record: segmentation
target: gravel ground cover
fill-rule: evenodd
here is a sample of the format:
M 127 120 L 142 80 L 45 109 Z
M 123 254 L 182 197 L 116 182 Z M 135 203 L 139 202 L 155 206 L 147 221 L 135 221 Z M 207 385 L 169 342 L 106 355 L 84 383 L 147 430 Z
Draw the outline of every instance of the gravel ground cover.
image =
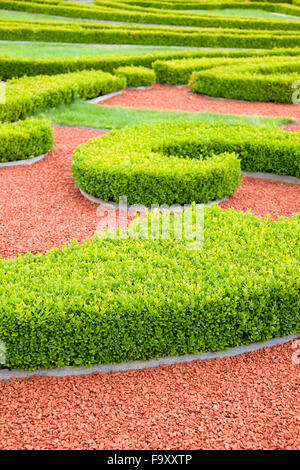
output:
M 126 89 L 119 95 L 99 103 L 99 105 L 119 106 L 135 108 L 142 108 L 179 111 L 195 111 L 193 112 L 207 111 L 217 113 L 243 115 L 254 115 L 276 117 L 290 117 L 300 121 L 300 104 L 289 104 L 259 103 L 207 97 L 191 93 L 187 86 L 177 87 L 159 84 L 155 84 L 152 89 L 142 90 L 130 90 Z
M 274 449 L 298 449 L 300 444 L 298 418 L 300 410 L 298 397 L 299 389 L 299 365 L 292 364 L 292 342 L 231 358 L 208 360 L 136 371 L 104 373 L 77 377 L 73 376 L 62 378 L 33 376 L 29 379 L 15 379 L 0 382 L 1 401 L 0 406 L 0 449 L 165 449 L 187 450 L 192 449 Z

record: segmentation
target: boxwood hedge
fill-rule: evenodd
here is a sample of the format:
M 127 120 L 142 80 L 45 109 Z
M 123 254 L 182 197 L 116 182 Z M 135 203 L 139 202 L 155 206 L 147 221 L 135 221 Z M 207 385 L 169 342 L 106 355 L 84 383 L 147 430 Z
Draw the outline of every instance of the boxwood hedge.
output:
M 201 49 L 195 50 L 166 51 L 140 54 L 103 56 L 98 55 L 79 57 L 49 58 L 31 58 L 0 56 L 0 79 L 6 80 L 23 76 L 47 75 L 60 74 L 85 70 L 98 70 L 113 73 L 114 69 L 121 66 L 136 66 L 153 67 L 159 74 L 161 84 L 169 80 L 168 65 L 172 66 L 175 59 L 187 59 L 181 65 L 189 67 L 188 73 L 184 72 L 187 77 L 185 83 L 187 83 L 191 73 L 195 69 L 192 59 L 201 59 L 218 58 L 222 59 L 250 57 L 273 56 L 300 56 L 300 48 L 292 48 L 294 49 L 251 50 L 220 50 L 216 49 L 205 50 Z M 193 69 L 190 68 L 188 59 L 192 61 Z M 156 67 L 156 62 L 162 65 Z
M 130 204 L 143 204 L 147 206 L 154 204 L 164 204 L 202 202 L 223 198 L 224 196 L 233 194 L 240 180 L 240 163 L 238 157 L 232 152 L 214 152 L 214 149 L 207 149 L 198 145 L 197 134 L 203 132 L 204 127 L 190 122 L 183 123 L 177 122 L 144 124 L 112 132 L 106 136 L 96 139 L 78 147 L 73 155 L 72 173 L 77 185 L 88 194 L 105 200 L 118 202 L 120 196 L 126 195 Z M 179 140 L 185 135 L 184 142 Z
M 5 162 L 21 160 L 41 155 L 51 150 L 53 145 L 53 137 L 50 122 L 45 120 L 27 119 L 27 120 L 6 124 L 0 124 L 0 162 Z
M 120 21 L 132 23 L 172 25 L 181 26 L 189 26 L 209 28 L 234 28 L 244 30 L 269 30 L 300 31 L 300 23 L 294 20 L 288 20 L 283 23 L 280 19 L 268 20 L 252 18 L 233 18 L 215 15 L 195 14 L 180 12 L 170 12 L 155 10 L 134 10 L 122 9 L 122 6 L 116 9 L 103 6 L 103 7 L 84 5 L 78 6 L 78 3 L 64 2 L 56 4 L 44 4 L 21 1 L 16 1 L 0 0 L 0 8 L 39 13 L 53 14 L 62 16 L 69 17 L 115 21 Z
M 269 219 L 261 220 L 251 215 L 231 210 L 223 211 L 217 207 L 204 208 L 204 244 L 201 250 L 188 249 L 193 230 L 183 239 L 137 239 L 121 237 L 86 241 L 82 247 L 76 244 L 35 256 L 29 253 L 12 260 L 0 260 L 0 340 L 6 344 L 6 366 L 27 369 L 119 362 L 163 356 L 219 350 L 299 332 L 300 318 L 299 252 L 298 248 L 299 214 L 289 219 L 281 217 L 277 222 Z
M 156 80 L 156 76 L 154 70 L 144 67 L 124 66 L 118 68 L 114 70 L 115 75 L 121 77 L 125 77 L 126 81 L 126 87 L 135 87 L 152 86 Z
M 94 44 L 127 44 L 150 45 L 196 47 L 245 48 L 271 49 L 277 47 L 291 48 L 300 46 L 300 38 L 298 31 L 264 31 L 214 28 L 190 28 L 164 27 L 121 25 L 94 25 L 90 23 L 53 23 L 30 21 L 25 22 L 17 21 L 0 21 L 0 40 L 25 41 L 60 42 Z
M 197 71 L 193 73 L 189 84 L 193 92 L 220 97 L 262 102 L 292 103 L 293 95 L 293 83 L 299 79 L 299 72 L 300 62 L 298 58 L 292 60 L 288 59 L 277 59 L 270 61 L 266 59 L 256 64 L 245 64 L 230 67 L 224 66 L 213 68 L 209 70 Z
M 32 77 L 24 77 L 8 81 L 5 88 L 6 96 L 6 103 L 0 105 L 0 120 L 12 122 L 24 117 L 28 114 L 40 109 L 47 107 L 54 107 L 56 104 L 72 102 L 75 98 L 80 97 L 86 99 L 116 91 L 124 88 L 126 82 L 124 78 L 114 76 L 110 74 L 99 71 L 83 71 L 81 72 L 51 76 L 44 75 Z
M 239 180 L 239 157 L 243 171 L 257 171 L 291 175 L 300 177 L 300 133 L 290 133 L 272 128 L 260 128 L 245 125 L 229 126 L 221 124 L 167 122 L 149 125 L 145 124 L 112 132 L 108 135 L 91 141 L 78 147 L 73 156 L 72 172 L 77 185 L 88 194 L 104 199 L 118 202 L 119 196 L 126 195 L 130 204 L 140 203 L 149 206 L 153 204 L 203 202 L 221 198 L 234 192 Z

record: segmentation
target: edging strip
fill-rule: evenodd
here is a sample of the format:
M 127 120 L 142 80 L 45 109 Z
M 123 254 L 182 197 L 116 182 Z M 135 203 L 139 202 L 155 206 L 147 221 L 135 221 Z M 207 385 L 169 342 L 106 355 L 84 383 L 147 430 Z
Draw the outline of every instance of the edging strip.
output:
M 262 179 L 267 179 L 275 181 L 288 183 L 293 184 L 300 184 L 300 178 L 294 177 L 295 176 L 283 175 L 279 175 L 271 173 L 257 172 L 246 171 L 242 171 L 242 175 L 247 176 L 245 177 L 250 177 Z
M 120 91 L 115 92 L 100 96 L 97 97 L 89 100 L 86 100 L 87 103 L 96 104 L 102 101 L 109 99 L 113 97 L 121 94 L 122 92 L 122 90 Z
M 264 348 L 286 343 L 294 339 L 300 338 L 300 333 L 295 334 L 258 343 L 253 343 L 249 345 L 234 347 L 222 352 L 211 352 L 170 357 L 163 357 L 146 361 L 139 360 L 115 364 L 108 364 L 96 365 L 89 368 L 81 366 L 77 367 L 70 367 L 47 369 L 38 369 L 32 372 L 15 369 L 4 369 L 0 370 L 0 380 L 7 380 L 13 378 L 27 378 L 34 375 L 59 377 L 87 375 L 97 372 L 104 372 L 138 370 L 142 370 L 148 367 L 154 368 L 163 365 L 170 365 L 191 362 L 197 360 L 204 360 L 237 356 L 245 353 L 259 350 Z
M 101 199 L 90 195 L 83 191 L 82 189 L 78 188 L 81 194 L 87 199 L 91 202 L 94 203 L 101 205 L 104 209 L 109 210 L 118 210 L 119 208 L 119 203 L 107 201 Z M 202 203 L 196 204 L 196 208 L 204 205 L 209 206 L 216 204 L 218 204 L 227 200 L 229 196 L 225 196 L 224 198 L 218 200 L 212 201 L 206 203 Z M 143 205 L 134 204 L 134 213 L 138 212 L 145 213 L 147 208 Z M 174 203 L 173 205 L 179 206 L 183 208 L 187 208 L 187 206 L 191 206 L 189 204 L 181 205 L 183 204 L 178 204 Z M 130 207 L 130 205 L 128 205 L 128 212 L 131 212 Z M 153 210 L 151 209 L 147 209 L 151 212 Z M 154 208 L 157 208 L 157 204 L 156 207 Z
M 49 154 L 49 152 L 46 153 L 35 157 L 34 157 L 21 160 L 6 162 L 0 162 L 0 168 L 3 167 L 8 167 L 22 165 L 30 165 L 35 163 L 39 161 Z

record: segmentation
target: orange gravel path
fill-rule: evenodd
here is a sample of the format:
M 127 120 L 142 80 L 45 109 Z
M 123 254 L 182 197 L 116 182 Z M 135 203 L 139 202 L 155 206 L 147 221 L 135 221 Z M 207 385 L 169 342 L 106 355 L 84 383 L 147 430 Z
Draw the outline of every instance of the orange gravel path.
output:
M 0 449 L 251 449 L 299 449 L 300 442 L 299 421 L 300 411 L 299 398 L 299 366 L 292 361 L 292 342 L 231 358 L 209 360 L 137 371 L 60 378 L 35 376 L 29 379 L 15 379 L 0 382 Z M 12 258 L 19 252 L 42 252 L 69 242 L 76 237 L 80 241 L 92 236 L 100 219 L 96 215 L 96 206 L 81 196 L 72 179 L 70 170 L 71 154 L 77 145 L 102 133 L 81 129 L 54 128 L 55 142 L 54 150 L 42 161 L 31 166 L 0 169 L 0 257 Z M 187 90 L 158 85 L 152 90 L 141 91 L 127 90 L 121 95 L 103 103 L 125 106 L 198 111 L 228 112 L 234 114 L 251 114 L 267 116 L 292 116 L 300 119 L 299 106 L 247 103 L 229 105 L 223 101 L 185 95 Z M 246 211 L 249 207 L 254 214 L 265 217 L 269 212 L 273 218 L 299 212 L 300 194 L 297 186 L 250 178 L 245 178 L 233 197 L 220 205 L 224 208 L 233 207 Z M 163 96 L 169 88 L 168 104 Z
M 183 450 L 200 449 L 299 449 L 300 442 L 299 421 L 300 410 L 299 395 L 299 366 L 292 363 L 292 343 L 278 346 L 230 358 L 209 360 L 135 371 L 94 374 L 85 376 L 60 378 L 35 376 L 30 379 L 13 379 L 6 383 L 0 381 L 0 449 L 179 449 Z
M 227 100 L 199 95 L 190 93 L 190 89 L 186 86 L 179 88 L 172 86 L 156 84 L 150 89 L 142 90 L 127 89 L 123 90 L 121 94 L 99 103 L 99 105 L 120 106 L 136 108 L 144 108 L 162 110 L 187 111 L 196 112 L 209 112 L 226 114 L 247 115 L 252 115 L 268 117 L 287 117 L 294 118 L 300 122 L 300 104 L 296 105 L 290 104 L 258 103 L 231 100 Z

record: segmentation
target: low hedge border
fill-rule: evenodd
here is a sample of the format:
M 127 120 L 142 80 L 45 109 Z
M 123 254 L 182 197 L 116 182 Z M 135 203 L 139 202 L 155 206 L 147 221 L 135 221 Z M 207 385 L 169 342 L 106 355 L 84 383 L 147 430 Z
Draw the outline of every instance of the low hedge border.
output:
M 115 239 L 96 239 L 85 242 L 83 246 L 76 244 L 35 256 L 29 253 L 15 260 L 0 260 L 0 339 L 6 345 L 6 367 L 33 370 L 41 367 L 45 368 L 120 362 L 220 350 L 288 335 L 300 331 L 299 256 L 298 246 L 299 214 L 289 219 L 282 217 L 276 222 L 270 219 L 262 219 L 233 210 L 222 211 L 219 207 L 204 207 L 205 239 L 201 250 L 186 249 L 193 229 L 199 228 L 197 216 L 183 239 L 159 239 L 125 238 L 126 232 Z
M 300 0 L 294 0 L 294 5 L 290 4 L 293 2 L 288 2 L 281 0 L 270 0 L 269 2 L 265 2 L 262 0 L 252 0 L 252 2 L 244 3 L 236 1 L 232 2 L 215 1 L 213 2 L 175 2 L 169 1 L 165 2 L 149 1 L 140 1 L 134 2 L 135 8 L 140 7 L 148 8 L 159 8 L 165 10 L 185 10 L 187 15 L 189 10 L 207 10 L 209 14 L 209 10 L 230 9 L 229 8 L 250 10 L 253 9 L 258 9 L 270 12 L 281 13 L 293 16 L 300 16 L 300 8 L 296 5 L 300 5 Z M 98 5 L 104 3 L 96 0 L 95 4 Z M 104 2 L 108 6 L 110 2 Z
M 15 21 L 11 22 L 0 23 L 0 40 L 21 41 L 63 42 L 70 43 L 97 44 L 127 44 L 173 46 L 196 47 L 233 48 L 247 48 L 270 49 L 277 47 L 291 48 L 300 46 L 300 37 L 297 32 L 241 30 L 235 29 L 223 30 L 219 28 L 199 28 L 195 31 L 191 32 L 186 29 L 178 29 L 169 27 L 161 28 L 155 28 L 149 27 L 141 28 L 126 26 L 126 28 L 101 26 L 97 27 L 70 24 L 66 25 L 60 24 L 37 24 L 28 22 L 24 23 Z
M 74 58 L 73 57 L 59 58 L 24 58 L 18 57 L 0 56 L 0 76 L 2 80 L 21 77 L 25 75 L 29 76 L 40 75 L 48 75 L 61 74 L 86 70 L 100 70 L 106 72 L 113 73 L 114 69 L 121 66 L 142 66 L 154 69 L 159 75 L 159 81 L 163 82 L 169 78 L 168 75 L 165 79 L 163 74 L 168 73 L 168 65 L 172 66 L 173 61 L 183 59 L 187 60 L 186 64 L 188 67 L 188 61 L 199 59 L 222 59 L 252 57 L 277 56 L 300 56 L 300 48 L 292 49 L 280 49 L 264 50 L 258 51 L 254 49 L 242 51 L 220 50 L 209 50 L 171 51 L 156 52 L 147 54 L 125 55 L 115 55 L 103 57 L 97 55 Z M 166 64 L 167 72 L 163 69 Z M 160 68 L 162 68 L 162 72 L 160 74 Z
M 240 164 L 237 155 L 241 160 L 241 166 L 244 171 L 262 172 L 300 177 L 300 135 L 271 128 L 259 128 L 245 125 L 231 126 L 220 124 L 166 122 L 153 125 L 141 125 L 112 132 L 100 139 L 96 139 L 78 147 L 73 156 L 72 173 L 78 187 L 91 196 L 108 201 L 118 202 L 120 196 L 126 195 L 130 204 L 142 204 L 150 208 L 151 204 L 205 202 L 218 199 L 234 193 L 239 181 Z
M 225 66 L 192 73 L 189 85 L 193 92 L 213 96 L 259 102 L 292 103 L 294 90 L 293 83 L 299 79 L 299 68 L 300 64 L 299 59 L 295 59 L 291 62 L 286 60 L 276 65 L 276 59 L 271 66 L 266 59 L 265 64 L 233 66 L 229 67 Z
M 79 97 L 85 99 L 93 98 L 120 90 L 124 88 L 126 83 L 124 78 L 114 76 L 110 74 L 98 71 L 84 71 L 75 73 L 50 76 L 45 75 L 32 77 L 25 77 L 18 79 L 12 79 L 6 83 L 6 103 L 0 106 L 0 120 L 3 121 L 13 122 L 23 118 L 39 109 L 54 106 L 61 103 L 71 103 L 74 99 Z
M 225 56 L 226 57 L 208 58 L 194 58 L 171 60 L 165 60 L 167 61 L 159 60 L 154 62 L 153 66 L 159 83 L 165 83 L 175 85 L 183 85 L 188 84 L 192 74 L 194 71 L 207 70 L 218 66 L 231 64 L 234 65 L 249 61 L 249 57 L 245 59 L 243 56 L 230 58 Z
M 31 2 L 0 0 L 0 8 L 11 10 L 24 11 L 36 13 L 43 13 L 69 17 L 115 21 L 120 21 L 132 23 L 184 26 L 211 28 L 231 28 L 268 31 L 300 31 L 300 23 L 296 20 L 288 20 L 283 23 L 281 20 L 267 20 L 252 18 L 233 18 L 214 15 L 196 14 L 168 12 L 156 10 L 150 11 L 133 11 L 117 9 L 106 7 L 88 6 L 86 5 L 78 7 L 76 3 L 63 2 L 58 4 L 40 4 Z
M 72 173 L 78 187 L 91 196 L 97 197 L 104 200 L 119 202 L 119 196 L 126 195 L 129 204 L 142 204 L 149 207 L 153 204 L 188 204 L 192 202 L 203 203 L 220 199 L 228 195 L 232 195 L 239 183 L 241 167 L 238 157 L 233 153 L 202 149 L 198 149 L 191 137 L 201 126 L 189 123 L 168 122 L 151 125 L 145 124 L 125 128 L 119 131 L 113 131 L 106 135 L 78 147 L 73 155 Z M 188 135 L 182 145 L 180 139 L 183 134 Z
M 0 166 L 3 166 L 8 163 L 10 164 L 14 163 L 15 165 L 24 160 L 43 155 L 50 151 L 53 146 L 53 137 L 50 122 L 45 120 L 37 120 L 32 118 L 14 123 L 4 124 L 0 124 Z
M 156 79 L 155 72 L 151 69 L 144 67 L 127 66 L 123 66 L 118 68 L 114 70 L 114 75 L 121 77 L 125 77 L 126 81 L 126 87 L 140 87 L 151 86 L 155 83 Z

